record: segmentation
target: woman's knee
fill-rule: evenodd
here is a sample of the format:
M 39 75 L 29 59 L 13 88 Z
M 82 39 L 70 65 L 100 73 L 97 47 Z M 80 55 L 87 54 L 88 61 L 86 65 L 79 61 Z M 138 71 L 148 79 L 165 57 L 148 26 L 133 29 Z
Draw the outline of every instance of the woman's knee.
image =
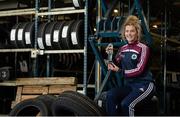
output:
M 127 109 L 128 107 L 129 109 L 129 105 L 126 101 L 122 101 L 121 104 L 121 108 Z
M 114 99 L 117 98 L 116 94 L 118 93 L 116 89 L 112 89 L 108 91 L 106 96 L 108 96 L 105 98 L 110 99 L 116 100 Z

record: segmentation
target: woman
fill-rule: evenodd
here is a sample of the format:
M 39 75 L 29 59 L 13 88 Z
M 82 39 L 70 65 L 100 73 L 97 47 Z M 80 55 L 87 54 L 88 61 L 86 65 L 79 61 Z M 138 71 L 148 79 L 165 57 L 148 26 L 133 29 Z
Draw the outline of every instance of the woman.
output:
M 123 39 L 127 40 L 127 44 L 121 47 L 120 48 L 114 60 L 114 63 L 109 63 L 108 65 L 108 69 L 116 72 L 120 72 L 123 74 L 124 80 L 124 85 L 123 87 L 110 89 L 107 93 L 107 106 L 106 110 L 108 115 L 118 115 L 120 114 L 118 109 L 120 109 L 122 115 L 129 116 L 134 116 L 135 106 L 140 102 L 150 97 L 151 97 L 154 92 L 155 87 L 153 82 L 152 75 L 148 68 L 149 51 L 149 47 L 144 44 L 140 42 L 141 36 L 141 27 L 139 19 L 136 16 L 130 15 L 126 20 L 123 25 L 122 30 L 122 35 Z M 110 48 L 105 48 L 108 49 L 112 49 Z

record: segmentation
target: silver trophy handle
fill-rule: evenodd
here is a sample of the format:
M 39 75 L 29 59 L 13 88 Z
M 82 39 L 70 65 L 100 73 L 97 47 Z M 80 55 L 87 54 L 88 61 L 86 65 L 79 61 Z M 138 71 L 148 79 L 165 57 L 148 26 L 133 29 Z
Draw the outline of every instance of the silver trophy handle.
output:
M 106 53 L 108 54 L 108 61 L 111 62 L 112 62 L 113 52 L 113 44 L 111 43 L 109 43 L 106 49 Z

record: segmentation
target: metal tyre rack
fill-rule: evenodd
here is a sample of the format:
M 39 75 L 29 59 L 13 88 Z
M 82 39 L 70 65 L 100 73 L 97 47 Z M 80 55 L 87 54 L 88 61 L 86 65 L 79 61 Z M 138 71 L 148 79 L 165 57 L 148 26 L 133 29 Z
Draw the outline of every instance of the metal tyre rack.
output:
M 34 24 L 35 32 L 35 36 L 34 34 L 35 39 L 34 48 L 27 48 L 5 49 L 1 49 L 0 52 L 3 53 L 9 52 L 18 53 L 29 52 L 31 53 L 31 57 L 33 60 L 33 65 L 32 65 L 34 70 L 33 72 L 33 76 L 37 76 L 37 63 L 36 59 L 38 56 L 39 55 L 46 54 L 47 56 L 47 66 L 46 73 L 47 71 L 47 76 L 49 76 L 49 56 L 50 54 L 69 53 L 81 53 L 84 55 L 83 70 L 83 93 L 86 94 L 87 90 L 87 42 L 88 34 L 87 30 L 88 18 L 88 0 L 84 0 L 84 8 L 76 6 L 78 5 L 77 3 L 73 3 L 75 6 L 75 7 L 56 8 L 51 9 L 51 0 L 48 0 L 48 7 L 39 7 L 40 5 L 40 0 L 36 0 L 35 3 L 35 8 L 20 9 L 16 10 L 12 10 L 0 11 L 0 17 L 14 16 L 33 15 L 34 15 L 35 19 L 35 26 Z M 47 16 L 50 18 L 51 16 L 67 14 L 79 14 L 77 13 L 84 14 L 84 48 L 82 49 L 56 50 L 44 50 L 38 49 L 37 44 L 37 40 L 38 34 L 37 36 L 38 28 L 38 21 L 40 16 Z M 12 44 L 16 45 L 18 44 L 14 43 Z M 83 4 L 81 3 L 79 4 L 81 5 Z M 78 1 L 75 2 L 79 2 L 79 0 Z M 27 46 L 30 47 L 32 46 Z M 74 0 L 72 1 L 74 2 Z

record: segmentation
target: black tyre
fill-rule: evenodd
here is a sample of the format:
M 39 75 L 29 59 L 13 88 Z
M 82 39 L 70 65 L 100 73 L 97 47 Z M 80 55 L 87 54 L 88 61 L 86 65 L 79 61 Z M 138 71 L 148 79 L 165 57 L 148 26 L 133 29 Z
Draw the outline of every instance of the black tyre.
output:
M 58 96 L 63 97 L 67 97 L 75 99 L 73 100 L 78 100 L 88 108 L 95 113 L 97 114 L 95 115 L 105 115 L 105 112 L 92 100 L 88 97 L 78 92 L 72 91 L 66 91 L 62 93 Z
M 52 43 L 53 39 L 53 33 L 54 27 L 56 23 L 57 22 L 50 22 L 47 26 L 45 30 L 45 37 L 44 35 L 45 39 L 44 38 L 45 42 L 45 46 L 47 46 L 44 48 L 49 49 L 53 49 Z
M 14 25 L 11 30 L 10 35 L 10 44 L 13 48 L 17 48 L 18 47 L 17 44 L 17 37 L 18 29 L 21 24 L 22 23 L 18 23 Z
M 74 22 L 72 27 L 71 30 L 71 39 L 72 47 L 75 49 L 82 49 L 84 46 L 83 47 L 84 43 L 84 21 L 82 20 L 78 20 Z
M 20 24 L 17 30 L 17 43 L 16 41 L 18 48 L 25 48 L 25 30 L 24 30 L 27 24 L 28 23 L 20 23 Z
M 26 26 L 24 30 L 25 30 L 24 36 L 26 37 L 24 37 L 25 41 L 25 46 L 28 48 L 33 48 L 34 46 L 35 38 L 34 40 L 35 36 L 34 37 L 35 33 L 35 23 L 33 22 L 29 22 Z
M 38 115 L 43 116 L 49 116 L 49 112 L 47 107 L 45 103 L 43 101 L 39 100 L 32 99 L 28 99 L 20 102 L 16 105 L 14 107 L 9 114 L 9 116 L 34 116 Z
M 71 49 L 72 48 L 71 37 L 71 28 L 74 22 L 75 21 L 69 21 L 65 22 L 65 23 L 62 30 L 61 35 L 62 33 L 61 37 L 62 49 Z
M 75 98 L 65 97 L 57 97 L 59 98 L 55 101 L 54 102 L 52 106 L 52 110 L 53 116 L 94 116 L 98 114 L 95 113 L 85 105 L 80 101 L 82 100 L 73 99 Z
M 0 47 L 1 49 L 8 48 L 9 45 L 8 44 L 10 40 L 9 39 L 9 32 L 10 34 L 9 30 L 2 25 L 0 28 L 0 33 L 1 31 L 0 35 L 1 39 L 0 40 Z M 8 43 L 7 44 L 7 42 L 8 42 Z
M 40 24 L 40 25 L 38 29 L 37 38 L 38 36 L 37 41 L 39 49 L 45 49 L 45 30 L 48 24 L 49 23 L 44 23 Z
M 62 49 L 62 43 L 61 39 L 62 31 L 65 21 L 60 21 L 62 22 L 57 22 L 54 27 L 53 34 L 53 38 L 52 42 L 53 48 L 58 49 Z
M 34 99 L 39 100 L 43 102 L 44 102 L 45 106 L 46 105 L 48 113 L 48 115 L 52 115 L 51 107 L 53 102 L 57 99 L 57 97 L 52 95 L 41 95 L 36 98 Z

